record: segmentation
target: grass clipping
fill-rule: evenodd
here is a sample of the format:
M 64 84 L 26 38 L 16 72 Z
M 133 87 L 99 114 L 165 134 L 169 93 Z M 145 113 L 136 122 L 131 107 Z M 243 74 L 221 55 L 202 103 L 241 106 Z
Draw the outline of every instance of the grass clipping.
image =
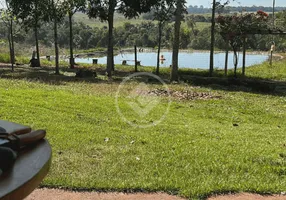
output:
M 168 91 L 164 89 L 162 89 L 156 88 L 156 89 L 148 91 L 148 95 L 155 96 L 159 96 L 166 97 L 170 95 L 170 97 L 171 97 L 178 100 L 202 100 L 217 99 L 221 99 L 222 97 L 222 96 L 218 94 L 214 94 L 210 92 L 202 92 L 186 90 L 185 91 L 173 90 L 171 89 Z

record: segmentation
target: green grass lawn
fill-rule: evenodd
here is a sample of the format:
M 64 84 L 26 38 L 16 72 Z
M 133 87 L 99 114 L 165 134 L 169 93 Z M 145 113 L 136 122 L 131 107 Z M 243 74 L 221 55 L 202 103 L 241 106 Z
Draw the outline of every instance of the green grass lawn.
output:
M 282 81 L 286 81 L 286 69 L 285 60 L 281 60 L 283 61 L 275 62 L 271 67 L 268 62 L 261 65 L 256 65 L 248 69 L 247 72 L 250 77 L 257 77 L 265 79 L 269 79 Z
M 199 87 L 187 86 L 183 84 L 168 84 L 171 90 L 182 91 L 186 90 L 200 92 L 210 92 L 222 97 L 218 99 L 197 100 L 180 100 L 173 97 L 169 113 L 163 122 L 157 126 L 144 129 L 133 127 L 122 121 L 116 110 L 115 95 L 120 82 L 112 81 L 105 81 L 102 77 L 94 83 L 85 82 L 80 80 L 74 81 L 48 81 L 54 74 L 42 81 L 40 74 L 30 78 L 18 78 L 17 72 L 0 79 L 0 118 L 32 126 L 35 129 L 46 128 L 53 151 L 53 158 L 51 170 L 42 185 L 50 187 L 60 187 L 76 189 L 115 191 L 162 191 L 180 195 L 192 199 L 203 199 L 214 193 L 235 192 L 245 191 L 259 193 L 279 193 L 285 191 L 286 185 L 286 97 L 281 95 L 246 92 L 237 87 L 235 91 L 228 91 L 232 86 L 215 89 L 209 86 Z M 275 64 L 274 68 L 268 69 L 266 64 L 247 69 L 248 76 L 260 76 L 264 78 L 285 80 L 286 76 L 285 69 L 285 61 Z M 161 97 L 161 102 L 156 109 L 163 110 L 168 103 L 166 97 Z M 122 103 L 122 112 L 129 112 L 130 108 Z M 161 88 L 156 84 L 149 84 L 150 89 Z M 156 113 L 151 112 L 150 121 Z M 119 97 L 121 102 L 128 97 Z M 137 117 L 132 112 L 130 117 Z

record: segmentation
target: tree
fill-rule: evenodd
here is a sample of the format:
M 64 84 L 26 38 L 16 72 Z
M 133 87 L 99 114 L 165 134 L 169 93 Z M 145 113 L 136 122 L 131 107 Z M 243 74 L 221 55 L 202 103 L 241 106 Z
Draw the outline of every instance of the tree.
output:
M 279 12 L 276 14 L 276 20 L 275 18 L 276 23 L 277 24 L 275 24 L 277 28 L 282 30 L 285 29 L 286 25 L 286 10 Z
M 173 45 L 173 56 L 172 60 L 171 77 L 171 81 L 178 81 L 179 77 L 178 76 L 178 58 L 180 43 L 180 33 L 181 21 L 183 20 L 185 11 L 185 0 L 176 0 L 175 20 L 174 36 Z
M 186 21 L 187 27 L 191 29 L 193 33 L 195 32 L 194 29 L 196 25 L 195 16 L 193 15 L 189 16 L 187 16 Z
M 221 35 L 224 39 L 232 48 L 234 52 L 234 76 L 237 77 L 238 54 L 237 54 L 241 47 L 243 47 L 245 55 L 246 41 L 248 34 L 258 34 L 264 31 L 264 32 L 269 30 L 268 14 L 262 11 L 257 11 L 257 13 L 252 13 L 242 14 L 238 16 L 223 16 L 219 15 L 216 20 L 218 24 L 218 29 Z M 244 73 L 245 68 L 242 72 Z
M 76 12 L 80 10 L 84 10 L 86 5 L 86 0 L 67 0 L 65 1 L 64 1 L 63 5 L 67 11 L 69 20 L 69 28 L 70 32 L 69 36 L 70 44 L 70 68 L 74 68 L 74 63 L 73 46 L 73 24 L 72 20 L 73 16 Z
M 162 30 L 165 23 L 165 22 L 169 21 L 173 17 L 174 7 L 174 0 L 161 0 L 156 4 L 155 5 L 153 9 L 152 9 L 154 17 L 155 18 L 153 19 L 158 21 L 158 50 L 157 61 L 156 74 L 159 75 L 160 60 L 160 56 L 162 37 Z
M 15 57 L 14 40 L 14 23 L 16 19 L 11 10 L 11 8 L 9 2 L 6 0 L 2 1 L 1 2 L 1 6 L 5 8 L 2 8 L 1 11 L 1 18 L 7 29 L 7 36 L 9 44 L 10 59 L 12 71 L 14 71 Z
M 215 12 L 216 4 L 216 0 L 213 0 L 212 14 L 211 29 L 211 39 L 210 56 L 210 76 L 214 75 L 213 74 L 214 64 L 214 50 L 215 34 Z
M 59 69 L 59 55 L 58 36 L 58 23 L 63 19 L 64 15 L 64 8 L 62 2 L 59 0 L 49 0 L 48 5 L 49 8 L 51 12 L 49 12 L 49 14 L 46 19 L 48 21 L 49 21 L 53 22 L 54 28 L 54 38 L 55 56 L 55 74 L 60 74 Z
M 130 18 L 136 17 L 140 14 L 150 11 L 151 7 L 156 4 L 158 0 L 88 0 L 88 4 L 87 13 L 89 17 L 94 18 L 98 18 L 102 21 L 108 21 L 108 44 L 107 67 L 107 75 L 111 78 L 111 73 L 114 68 L 114 62 L 113 45 L 114 41 L 113 34 L 114 15 L 117 10 L 120 13 L 124 14 L 125 17 Z
M 215 16 L 216 10 L 219 13 L 223 12 L 226 5 L 228 5 L 230 0 L 227 0 L 225 3 L 221 4 L 220 2 L 216 2 L 216 0 L 213 0 L 212 14 L 211 23 L 211 36 L 210 53 L 210 68 L 209 72 L 211 77 L 213 75 L 214 65 L 214 54 L 215 36 Z
M 37 65 L 40 66 L 40 55 L 38 37 L 38 30 L 40 26 L 40 21 L 43 20 L 44 16 L 46 15 L 45 11 L 47 3 L 47 1 L 43 0 L 24 0 L 26 1 L 20 0 L 10 0 L 10 4 L 12 9 L 13 14 L 17 17 L 18 20 L 20 20 L 21 24 L 26 30 L 26 32 L 29 28 L 33 28 L 34 32 L 37 57 L 38 62 Z
M 215 36 L 215 17 L 216 9 L 217 9 L 221 11 L 224 7 L 226 5 L 229 3 L 229 0 L 225 3 L 223 5 L 219 2 L 216 2 L 216 0 L 213 0 L 212 14 L 211 23 L 211 36 L 210 53 L 210 63 L 209 72 L 211 77 L 213 75 L 214 65 L 214 52 Z

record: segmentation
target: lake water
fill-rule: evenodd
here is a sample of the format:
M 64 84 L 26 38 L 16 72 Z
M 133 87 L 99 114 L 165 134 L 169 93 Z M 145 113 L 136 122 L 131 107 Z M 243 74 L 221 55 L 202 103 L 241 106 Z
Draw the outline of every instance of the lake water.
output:
M 210 60 L 210 54 L 207 52 L 179 52 L 179 68 L 189 68 L 208 69 Z M 141 66 L 156 66 L 157 60 L 157 53 L 153 52 L 144 52 L 142 53 L 138 53 L 138 61 L 141 61 Z M 264 54 L 247 54 L 246 59 L 246 66 L 250 66 L 256 64 L 260 64 L 268 59 L 268 55 Z M 118 55 L 114 57 L 115 64 L 122 64 L 122 60 L 128 60 L 127 63 L 129 65 L 134 65 L 134 54 L 130 53 L 124 53 Z M 225 53 L 214 53 L 214 67 L 216 68 L 223 69 L 225 61 Z M 161 55 L 163 55 L 166 60 L 159 66 L 163 67 L 169 67 L 172 63 L 172 52 L 162 52 Z M 77 63 L 86 63 L 91 64 L 94 58 L 76 58 L 75 61 Z M 230 51 L 229 56 L 228 67 L 233 69 L 233 53 Z M 107 57 L 95 58 L 98 59 L 98 64 L 106 64 Z M 239 54 L 239 60 L 238 67 L 242 67 L 242 54 Z

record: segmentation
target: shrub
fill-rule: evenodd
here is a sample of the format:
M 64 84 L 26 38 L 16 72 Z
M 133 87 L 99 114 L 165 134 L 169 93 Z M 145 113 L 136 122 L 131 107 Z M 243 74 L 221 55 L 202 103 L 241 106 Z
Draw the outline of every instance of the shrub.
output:
M 0 56 L 0 62 L 3 63 L 10 63 L 10 55 L 7 53 L 1 53 Z

